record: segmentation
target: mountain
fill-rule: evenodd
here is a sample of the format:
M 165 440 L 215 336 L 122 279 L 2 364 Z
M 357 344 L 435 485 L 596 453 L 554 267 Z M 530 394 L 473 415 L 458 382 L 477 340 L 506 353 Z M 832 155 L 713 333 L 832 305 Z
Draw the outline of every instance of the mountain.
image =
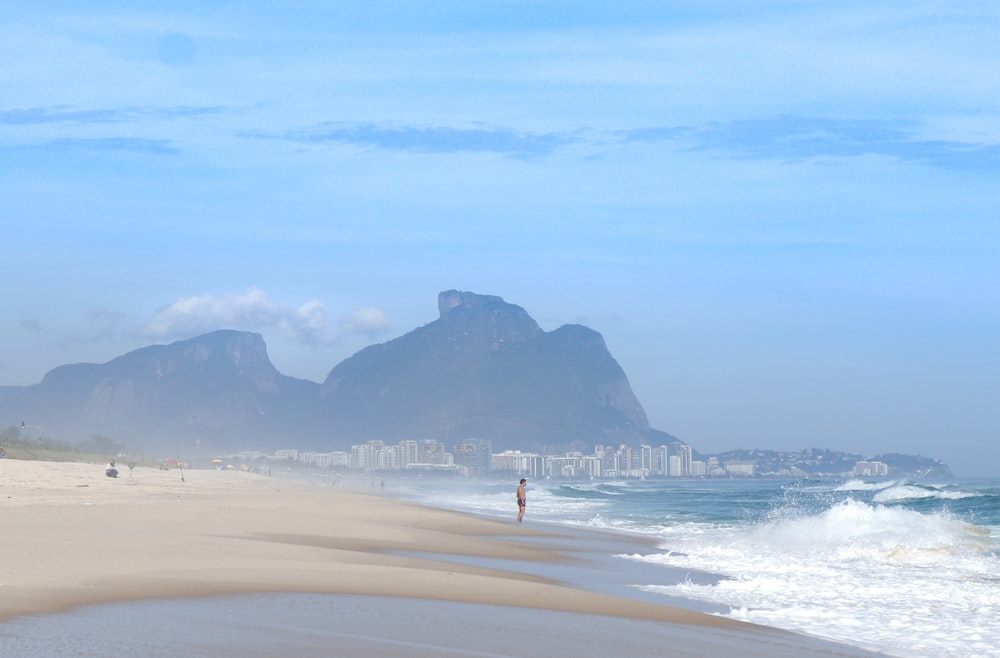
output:
M 622 370 L 597 332 L 579 325 L 567 325 L 546 333 L 522 308 L 495 297 L 451 290 L 438 295 L 439 319 L 392 341 L 367 347 L 335 367 L 323 383 L 320 398 L 332 435 L 395 440 L 407 438 L 437 438 L 447 442 L 470 438 L 488 438 L 507 448 L 526 448 L 543 444 L 599 443 L 629 443 L 647 440 L 653 431 Z
M 281 375 L 270 362 L 263 339 L 259 334 L 222 330 L 188 340 L 138 349 L 104 364 L 77 364 L 60 366 L 47 373 L 39 385 L 24 388 L 19 395 L 0 400 L 0 411 L 9 418 L 31 419 L 44 433 L 76 441 L 97 433 L 131 446 L 147 446 L 206 437 L 218 445 L 233 445 L 242 436 L 255 437 L 282 431 L 301 409 L 310 408 L 319 385 Z
M 100 434 L 137 449 L 159 449 L 179 443 L 191 450 L 196 443 L 207 452 L 246 448 L 269 450 L 285 447 L 330 451 L 373 439 L 392 440 L 433 438 L 449 443 L 468 438 L 490 438 L 497 449 L 532 449 L 543 445 L 592 447 L 593 443 L 666 442 L 674 438 L 652 429 L 624 374 L 597 332 L 579 325 L 567 325 L 547 333 L 521 308 L 498 297 L 451 290 L 438 295 L 438 319 L 388 342 L 367 347 L 334 367 L 322 384 L 283 376 L 271 364 L 261 335 L 224 329 L 187 340 L 139 349 L 102 364 L 77 364 L 55 367 L 38 385 L 0 389 L 0 418 L 13 425 L 26 421 L 48 435 L 76 441 Z

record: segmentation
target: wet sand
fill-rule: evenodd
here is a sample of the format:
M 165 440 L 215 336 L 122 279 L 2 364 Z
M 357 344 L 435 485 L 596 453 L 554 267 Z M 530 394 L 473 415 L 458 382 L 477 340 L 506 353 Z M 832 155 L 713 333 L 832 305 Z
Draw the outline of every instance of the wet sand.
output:
M 0 460 L 0 513 L 4 530 L 0 559 L 0 638 L 7 647 L 23 642 L 26 651 L 58 651 L 38 644 L 57 627 L 72 628 L 82 617 L 121 617 L 113 605 L 137 600 L 128 610 L 149 610 L 148 622 L 180 615 L 191 630 L 198 619 L 216 629 L 236 623 L 243 645 L 215 641 L 219 633 L 208 631 L 185 636 L 195 645 L 183 647 L 161 635 L 115 633 L 114 648 L 135 655 L 329 655 L 330 650 L 377 656 L 469 655 L 605 657 L 626 641 L 629 655 L 720 656 L 871 656 L 870 652 L 662 604 L 600 583 L 614 581 L 593 568 L 598 554 L 607 556 L 606 542 L 618 542 L 638 553 L 651 549 L 638 539 L 537 528 L 415 505 L 370 491 L 323 487 L 236 471 L 197 470 L 181 472 L 137 467 L 115 479 L 106 478 L 100 465 Z M 289 606 L 299 612 L 283 622 L 278 621 Z M 190 612 L 200 606 L 208 606 L 200 616 Z M 101 628 L 98 621 L 77 628 Z

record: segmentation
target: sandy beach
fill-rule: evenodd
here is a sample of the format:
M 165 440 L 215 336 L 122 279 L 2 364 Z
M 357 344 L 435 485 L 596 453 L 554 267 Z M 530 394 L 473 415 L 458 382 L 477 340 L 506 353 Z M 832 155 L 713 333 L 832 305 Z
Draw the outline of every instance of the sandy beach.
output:
M 585 575 L 589 560 L 587 539 L 568 542 L 559 529 L 487 519 L 402 502 L 375 490 L 325 487 L 237 471 L 194 470 L 180 471 L 126 466 L 118 479 L 105 478 L 101 465 L 2 459 L 0 463 L 0 514 L 4 531 L 0 550 L 0 636 L 6 644 L 25 640 L 35 619 L 74 614 L 83 606 L 127 602 L 209 600 L 221 596 L 246 595 L 226 601 L 244 601 L 257 617 L 268 616 L 267 605 L 284 610 L 281 595 L 336 595 L 312 600 L 316 606 L 334 606 L 337 613 L 320 615 L 322 629 L 290 631 L 280 647 L 255 644 L 260 653 L 227 644 L 204 648 L 202 655 L 327 655 L 338 646 L 342 655 L 407 656 L 439 655 L 576 656 L 620 655 L 623 641 L 629 655 L 716 656 L 872 656 L 871 652 L 599 590 L 545 574 L 568 568 Z M 143 655 L 190 655 L 191 649 L 164 642 L 155 653 L 142 647 Z M 115 647 L 136 656 L 141 648 L 119 635 Z M 615 537 L 638 553 L 648 548 L 641 541 Z M 133 642 L 151 641 L 140 633 Z

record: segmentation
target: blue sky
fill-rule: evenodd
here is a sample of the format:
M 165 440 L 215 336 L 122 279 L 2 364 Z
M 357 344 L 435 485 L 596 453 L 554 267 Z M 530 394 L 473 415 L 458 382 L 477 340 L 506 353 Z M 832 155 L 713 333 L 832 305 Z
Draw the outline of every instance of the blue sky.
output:
M 393 338 L 437 318 L 436 294 L 452 288 L 500 296 L 523 307 L 547 330 L 575 321 L 601 332 L 654 424 L 701 449 L 827 447 L 864 453 L 907 452 L 943 458 L 961 475 L 1000 474 L 1000 39 L 1000 8 L 989 2 L 593 2 L 90 2 L 39 2 L 0 7 L 0 223 L 4 236 L 0 384 L 28 386 L 64 362 L 104 362 L 130 350 L 226 327 L 262 332 L 274 364 L 285 374 L 320 381 L 334 365 L 364 346 Z

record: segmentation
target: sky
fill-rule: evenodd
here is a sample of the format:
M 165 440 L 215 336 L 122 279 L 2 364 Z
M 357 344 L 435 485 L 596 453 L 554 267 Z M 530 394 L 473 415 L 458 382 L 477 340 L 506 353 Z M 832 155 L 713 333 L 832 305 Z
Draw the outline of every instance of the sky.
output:
M 498 296 L 525 309 L 546 331 L 577 322 L 601 333 L 653 424 L 709 454 L 736 448 L 844 450 L 870 456 L 898 452 L 941 458 L 964 477 L 1000 475 L 1000 4 L 986 1 L 898 2 L 727 1 L 667 2 L 506 2 L 136 1 L 38 2 L 0 5 L 0 234 L 2 240 L 0 385 L 30 386 L 62 363 L 103 363 L 132 350 L 226 328 L 260 332 L 275 366 L 286 375 L 321 382 L 335 365 L 367 345 L 387 341 L 438 318 L 437 294 L 450 288 Z

